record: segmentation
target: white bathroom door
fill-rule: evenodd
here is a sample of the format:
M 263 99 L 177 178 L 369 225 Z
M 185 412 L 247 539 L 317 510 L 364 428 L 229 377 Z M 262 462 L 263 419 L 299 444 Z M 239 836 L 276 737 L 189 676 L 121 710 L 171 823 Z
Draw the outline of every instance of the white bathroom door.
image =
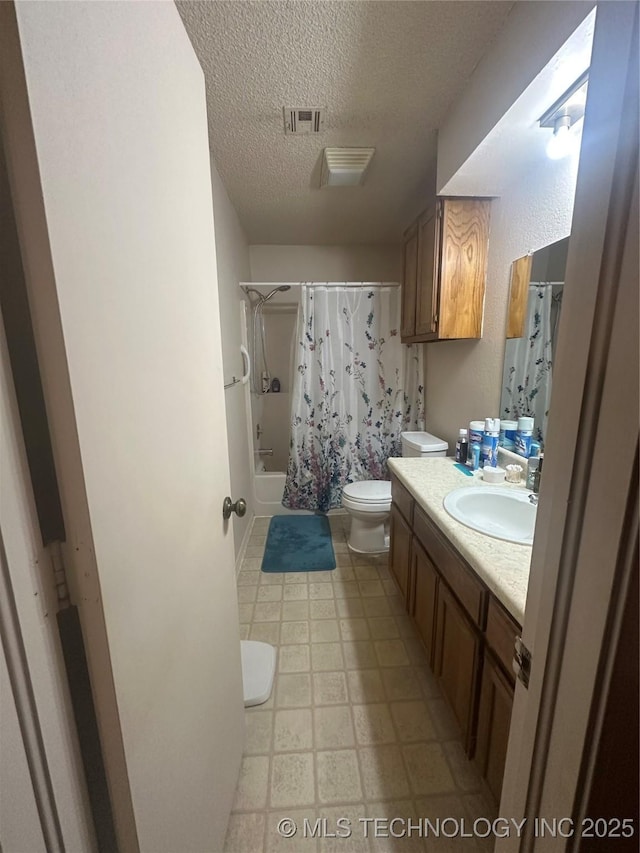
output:
M 72 599 L 79 611 L 120 851 L 220 851 L 233 798 L 242 751 L 244 717 L 232 532 L 221 516 L 229 485 L 216 264 L 204 79 L 174 3 L 0 3 L 1 75 L 5 148 L 66 529 L 65 556 Z

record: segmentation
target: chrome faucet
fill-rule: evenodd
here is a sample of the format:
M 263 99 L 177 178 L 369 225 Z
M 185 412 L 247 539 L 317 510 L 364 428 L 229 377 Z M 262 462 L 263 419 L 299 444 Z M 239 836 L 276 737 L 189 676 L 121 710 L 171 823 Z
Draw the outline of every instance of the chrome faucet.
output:
M 532 505 L 536 506 L 538 505 L 539 495 L 536 493 L 530 493 L 528 497 L 529 501 Z

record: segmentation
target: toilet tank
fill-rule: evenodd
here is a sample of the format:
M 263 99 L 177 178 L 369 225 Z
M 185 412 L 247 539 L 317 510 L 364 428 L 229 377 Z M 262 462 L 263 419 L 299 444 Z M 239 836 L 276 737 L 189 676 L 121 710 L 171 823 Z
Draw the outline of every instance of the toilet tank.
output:
M 421 431 L 409 431 L 401 433 L 402 449 L 402 457 L 431 457 L 446 456 L 448 448 L 448 443 L 429 433 Z

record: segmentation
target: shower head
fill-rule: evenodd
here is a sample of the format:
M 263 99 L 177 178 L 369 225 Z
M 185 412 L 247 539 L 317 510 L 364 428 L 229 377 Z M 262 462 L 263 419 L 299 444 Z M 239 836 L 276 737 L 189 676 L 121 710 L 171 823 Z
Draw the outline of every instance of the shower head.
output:
M 291 285 L 281 285 L 276 287 L 268 293 L 266 297 L 262 298 L 265 303 L 267 301 L 279 291 L 287 291 L 291 289 Z

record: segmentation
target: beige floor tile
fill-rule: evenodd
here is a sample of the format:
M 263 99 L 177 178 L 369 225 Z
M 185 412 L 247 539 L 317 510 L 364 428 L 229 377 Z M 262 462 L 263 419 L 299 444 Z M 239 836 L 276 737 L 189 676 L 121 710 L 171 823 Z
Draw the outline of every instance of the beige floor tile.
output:
M 310 668 L 310 659 L 309 646 L 304 644 L 297 644 L 293 645 L 284 645 L 280 647 L 278 665 L 280 673 L 295 673 L 308 672 Z
M 414 637 L 418 640 L 419 636 L 415 624 L 412 618 L 406 613 L 394 614 L 395 621 L 401 637 Z M 427 654 L 423 650 L 423 655 Z
M 303 751 L 311 749 L 313 745 L 312 734 L 312 718 L 311 709 L 296 709 L 276 710 L 275 715 L 274 738 L 274 751 L 279 752 Z
M 380 671 L 375 669 L 368 670 L 352 670 L 347 673 L 347 678 L 350 702 L 354 704 L 362 704 L 379 702 L 383 702 L 386 698 L 381 677 Z
M 267 622 L 280 621 L 281 617 L 281 610 L 282 606 L 280 602 L 260 602 L 255 605 L 253 620 L 255 622 Z
M 359 756 L 365 795 L 366 799 L 390 799 L 407 797 L 409 793 L 409 784 L 405 773 L 402 755 L 397 745 L 382 745 L 373 747 L 364 747 L 359 750 Z
M 251 535 L 258 534 L 258 535 L 266 533 L 270 527 L 271 517 L 265 517 L 255 517 L 252 524 L 251 531 Z
M 358 766 L 358 762 L 355 750 L 333 750 L 316 753 L 318 781 L 318 797 L 320 802 L 324 804 L 358 801 L 362 798 L 362 791 Z
M 383 703 L 378 704 L 354 705 L 352 709 L 357 740 L 359 745 L 368 745 L 390 743 L 395 742 L 396 736 L 388 706 Z
M 238 573 L 237 580 L 237 586 L 249 586 L 247 585 L 258 586 L 259 580 L 260 572 L 256 571 L 246 571 L 242 570 Z
M 343 567 L 337 567 L 334 571 L 334 576 L 332 579 L 334 583 L 340 583 L 351 582 L 355 581 L 355 575 L 352 567 L 341 566 Z
M 416 636 L 404 636 L 403 639 L 407 653 L 412 664 L 419 666 L 424 665 L 427 661 L 425 649 L 421 641 Z
M 391 575 L 388 566 L 378 566 L 378 575 L 381 580 L 391 580 Z
M 280 622 L 260 622 L 252 624 L 250 630 L 249 639 L 269 643 L 275 645 L 279 644 L 280 626 Z
M 322 815 L 326 820 L 326 830 L 325 837 L 319 840 L 319 847 L 320 853 L 369 853 L 369 842 L 364 836 L 362 819 L 366 817 L 366 810 L 364 804 L 350 804 L 330 807 L 322 806 Z M 344 834 L 348 830 L 352 833 L 348 837 Z
M 239 624 L 239 635 L 241 640 L 249 639 L 250 624 Z
M 319 619 L 336 618 L 336 610 L 335 601 L 332 599 L 326 599 L 322 600 L 313 600 L 309 602 L 309 611 L 312 619 Z
M 262 558 L 264 553 L 264 545 L 249 545 L 246 550 L 245 557 L 257 557 Z
M 410 800 L 394 800 L 385 802 L 367 803 L 368 816 L 384 820 L 386 824 L 381 823 L 378 832 L 375 831 L 375 825 L 371 824 L 370 837 L 371 848 L 372 853 L 422 853 L 425 849 L 421 831 L 418 825 L 418 819 L 420 815 L 414 803 Z M 413 827 L 409 826 L 412 821 Z
M 265 756 L 252 756 L 243 758 L 233 807 L 233 811 L 257 811 L 265 808 L 267 800 L 268 776 L 269 768 L 269 758 Z
M 260 585 L 266 585 L 283 584 L 284 582 L 285 574 L 277 572 L 260 572 Z
M 351 552 L 347 551 L 336 554 L 336 568 L 352 568 L 352 557 Z
M 343 641 L 356 641 L 369 639 L 369 627 L 365 618 L 340 619 L 340 630 Z
M 454 777 L 457 787 L 465 793 L 473 793 L 481 790 L 483 785 L 482 780 L 474 765 L 468 758 L 461 743 L 457 740 L 448 742 L 443 744 L 443 749 Z
M 292 753 L 273 755 L 272 762 L 270 793 L 270 804 L 272 808 L 281 808 L 289 806 L 300 806 L 313 804 L 315 799 L 314 770 L 314 757 L 312 753 Z
M 420 666 L 414 667 L 414 671 L 423 692 L 427 699 L 437 699 L 442 698 L 440 689 L 435 677 L 428 666 Z
M 358 581 L 366 581 L 379 580 L 378 572 L 375 566 L 371 565 L 358 565 L 353 567 L 355 576 Z
M 251 534 L 248 544 L 249 547 L 255 547 L 260 546 L 264 547 L 266 543 L 266 535 L 262 534 Z
M 386 579 L 381 581 L 382 586 L 385 593 L 388 597 L 393 598 L 391 597 L 398 598 L 400 601 L 398 594 L 398 588 L 395 583 L 392 579 Z
M 313 706 L 342 704 L 348 702 L 347 687 L 345 673 L 341 671 L 335 672 L 315 672 L 312 677 L 313 685 Z
M 238 603 L 238 611 L 239 619 L 241 623 L 250 623 L 253 616 L 254 604 L 250 603 Z
M 399 637 L 399 631 L 396 622 L 392 616 L 381 616 L 379 617 L 369 617 L 369 625 L 371 632 L 371 636 L 375 639 L 383 640 L 384 639 L 393 639 Z
M 285 601 L 282 605 L 282 621 L 303 621 L 309 619 L 309 601 Z
M 356 581 L 338 581 L 333 584 L 336 599 L 342 599 L 357 598 L 361 595 Z
M 373 644 L 369 641 L 343 642 L 343 647 L 346 669 L 369 669 L 378 667 L 378 662 Z
M 260 571 L 262 562 L 261 558 L 257 557 L 245 557 L 242 563 L 241 567 L 241 571 Z
M 336 604 L 338 616 L 342 618 L 362 618 L 364 615 L 363 600 L 355 597 L 353 598 L 336 598 Z
M 312 834 L 319 816 L 314 809 L 284 809 L 276 812 L 270 812 L 266 814 L 265 853 L 315 853 L 318 849 L 318 839 Z M 296 827 L 295 835 L 288 838 L 278 831 L 279 823 L 285 819 L 293 821 Z
M 271 748 L 273 725 L 273 711 L 250 710 L 245 712 L 246 727 L 245 744 L 244 752 L 246 755 L 263 754 L 269 753 Z
M 283 585 L 262 585 L 258 588 L 257 601 L 260 602 L 273 602 L 282 600 L 283 596 Z
M 462 799 L 454 795 L 442 795 L 416 799 L 416 807 L 423 818 L 428 818 L 436 827 L 438 820 L 442 821 L 448 818 L 458 822 L 459 827 L 465 821 L 465 829 L 468 833 L 473 827 Z M 474 853 L 480 849 L 477 843 L 477 839 L 466 837 L 459 837 L 449 838 L 443 833 L 438 837 L 436 833 L 430 833 L 427 837 L 427 850 L 436 853 Z M 493 837 L 490 849 L 493 850 Z
M 308 584 L 304 583 L 305 584 L 284 584 L 284 590 L 283 597 L 285 601 L 304 600 L 308 598 L 309 593 Z
M 333 586 L 330 582 L 323 583 L 315 582 L 309 582 L 309 598 L 312 600 L 327 599 L 331 599 L 334 597 Z
M 363 599 L 363 606 L 364 612 L 367 617 L 375 617 L 386 616 L 391 613 L 387 597 L 377 597 L 371 598 Z
M 425 795 L 450 792 L 455 790 L 455 784 L 440 743 L 433 742 L 410 745 L 402 747 L 413 792 L 417 795 Z
M 481 817 L 493 820 L 498 816 L 498 810 L 496 805 L 490 797 L 483 792 L 471 794 L 465 794 L 462 798 L 469 817 L 472 821 Z
M 276 707 L 281 708 L 302 707 L 311 705 L 311 679 L 309 673 L 301 673 L 299 674 L 278 674 L 276 680 L 276 692 L 275 701 Z
M 240 586 L 237 588 L 238 602 L 241 603 L 251 603 L 255 602 L 257 594 L 258 587 L 254 585 L 249 586 Z
M 396 702 L 391 704 L 391 712 L 400 740 L 404 742 L 416 742 L 435 739 L 435 730 L 425 702 L 421 701 Z
M 313 716 L 314 736 L 316 749 L 339 748 L 353 746 L 355 742 L 350 709 L 346 704 L 341 706 L 326 706 L 313 709 Z
M 385 669 L 381 672 L 386 694 L 389 701 L 395 701 L 415 699 L 419 699 L 423 696 L 420 684 L 413 669 L 409 667 L 401 668 Z
M 381 580 L 372 580 L 370 581 L 359 581 L 358 584 L 361 594 L 363 598 L 380 596 L 385 595 Z
M 344 664 L 341 647 L 340 643 L 335 642 L 331 643 L 311 644 L 311 666 L 314 671 L 329 671 L 340 670 L 344 668 Z
M 264 832 L 265 828 L 265 814 L 231 814 L 229 821 L 224 845 L 223 853 L 263 853 Z
M 283 622 L 281 626 L 280 635 L 280 641 L 284 644 L 291 644 L 308 643 L 310 638 L 309 625 L 308 621 L 300 621 L 298 622 Z
M 449 705 L 444 699 L 437 699 L 433 700 L 428 700 L 428 708 L 436 730 L 438 739 L 443 742 L 450 740 L 460 740 L 461 734 L 460 729 Z
M 334 642 L 340 639 L 337 620 L 325 619 L 327 620 L 312 620 L 310 624 L 311 643 L 322 642 Z
M 309 572 L 285 572 L 284 575 L 284 584 L 293 584 L 308 583 L 309 577 Z
M 335 575 L 335 569 L 331 570 L 310 572 L 309 583 L 325 583 L 330 582 L 334 579 Z
M 343 536 L 340 539 L 334 538 L 332 543 L 336 557 L 340 555 L 350 554 L 348 545 Z
M 374 642 L 377 659 L 381 667 L 400 667 L 407 666 L 410 662 L 402 641 L 398 639 L 392 640 L 378 640 Z

